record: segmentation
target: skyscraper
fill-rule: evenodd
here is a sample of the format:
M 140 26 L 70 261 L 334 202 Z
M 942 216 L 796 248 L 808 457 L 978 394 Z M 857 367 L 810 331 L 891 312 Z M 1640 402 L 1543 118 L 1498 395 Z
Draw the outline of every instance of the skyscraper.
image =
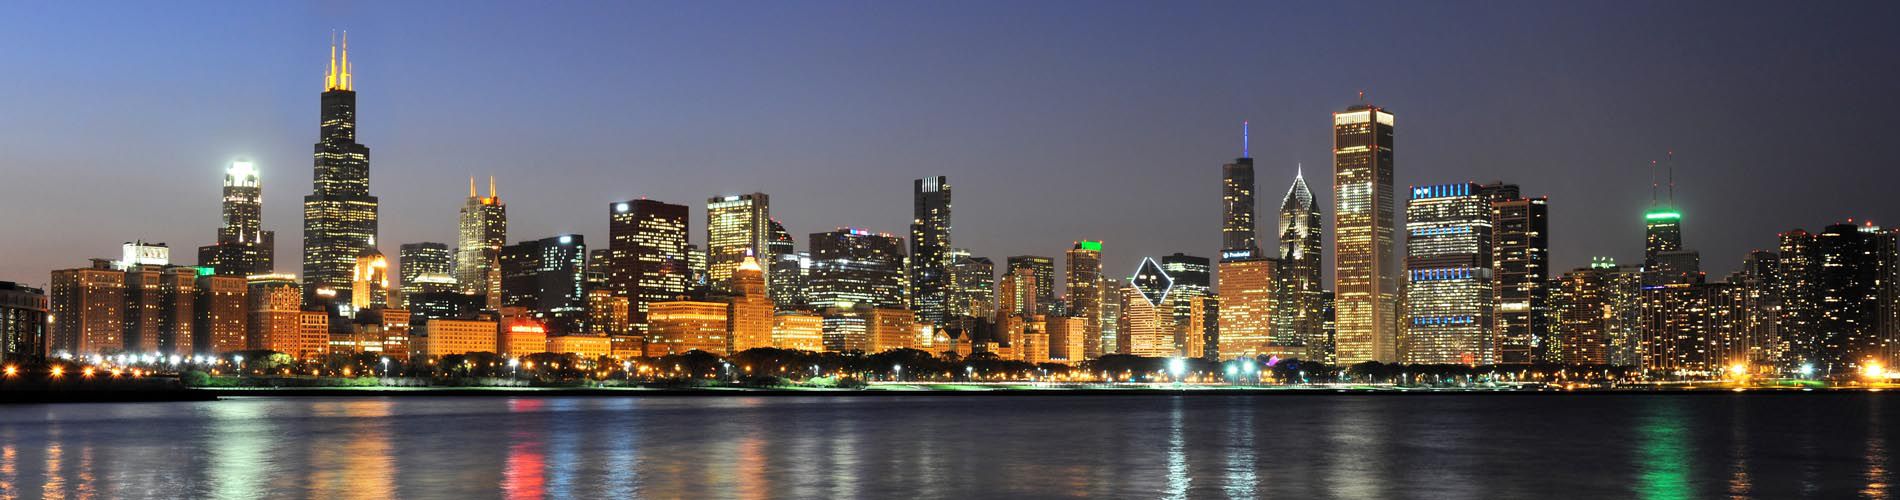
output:
M 754 257 L 748 255 L 734 271 L 732 278 L 735 295 L 728 300 L 728 331 L 726 337 L 729 343 L 728 352 L 736 353 L 751 349 L 772 347 L 772 333 L 775 320 L 775 308 L 766 291 L 765 271 Z
M 1296 176 L 1283 199 L 1278 218 L 1279 256 L 1283 268 L 1280 275 L 1286 295 L 1287 305 L 1279 310 L 1281 318 L 1275 320 L 1274 344 L 1304 347 L 1304 359 L 1323 360 L 1332 354 L 1325 350 L 1324 309 L 1325 294 L 1323 278 L 1321 217 L 1316 198 L 1303 180 L 1303 168 L 1296 168 Z
M 1549 350 L 1555 345 L 1550 323 L 1548 250 L 1549 244 L 1548 207 L 1546 197 L 1521 197 L 1517 186 L 1500 182 L 1480 188 L 1490 207 L 1493 236 L 1492 254 L 1493 284 L 1497 303 L 1495 325 L 1499 363 L 1520 364 L 1552 361 L 1562 353 Z
M 400 245 L 398 261 L 399 288 L 402 296 L 399 303 L 403 309 L 410 309 L 411 297 L 425 293 L 456 292 L 456 280 L 453 275 L 454 255 L 446 244 L 431 242 L 419 242 Z
M 1198 299 L 1212 299 L 1212 268 L 1207 258 L 1177 253 L 1162 257 L 1160 263 L 1172 281 L 1172 290 L 1167 300 L 1173 304 L 1173 322 L 1176 346 L 1184 356 L 1199 357 L 1207 350 L 1206 341 L 1217 338 L 1218 321 L 1209 322 L 1196 319 L 1204 317 L 1208 301 Z
M 492 309 L 502 307 L 500 260 L 501 251 L 506 242 L 507 224 L 506 205 L 500 201 L 496 191 L 494 177 L 489 178 L 489 195 L 485 197 L 477 194 L 474 177 L 470 179 L 469 196 L 460 212 L 459 237 L 455 273 L 460 291 L 467 295 L 484 297 L 485 308 Z
M 1274 322 L 1288 316 L 1283 309 L 1290 305 L 1290 292 L 1285 287 L 1289 280 L 1281 274 L 1285 272 L 1284 260 L 1274 258 L 1261 257 L 1246 259 L 1223 259 L 1218 265 L 1220 292 L 1218 353 L 1221 357 L 1229 358 L 1275 353 Z
M 1784 294 L 1782 337 L 1790 339 L 1790 355 L 1796 363 L 1810 364 L 1818 375 L 1857 374 L 1869 362 L 1888 363 L 1894 341 L 1883 323 L 1895 307 L 1886 288 L 1892 277 L 1895 255 L 1894 234 L 1871 224 L 1857 225 L 1851 221 L 1827 226 L 1819 233 L 1812 234 L 1797 230 L 1784 233 L 1780 259 Z
M 1053 259 L 1043 256 L 1021 255 L 1008 257 L 1006 261 L 1010 272 L 1020 268 L 1029 269 L 1036 279 L 1036 293 L 1038 312 L 1047 315 L 1056 301 L 1055 288 L 1054 284 L 1055 278 Z
M 257 170 L 252 162 L 239 160 L 232 163 L 226 171 L 223 186 L 222 219 L 224 224 L 219 228 L 216 243 L 199 249 L 199 266 L 212 268 L 215 274 L 231 276 L 244 276 L 270 273 L 273 267 L 274 243 L 274 232 L 261 229 L 261 184 Z
M 566 335 L 587 333 L 587 300 L 584 292 L 586 243 L 582 234 L 565 234 L 552 237 L 521 242 L 503 247 L 500 254 L 501 306 L 525 308 L 552 333 Z
M 803 289 L 805 261 L 795 249 L 795 240 L 779 221 L 775 219 L 770 221 L 771 231 L 771 240 L 768 244 L 769 251 L 766 255 L 759 258 L 759 264 L 766 266 L 769 285 L 768 293 L 775 305 L 776 309 L 785 310 L 797 309 L 804 306 Z
M 1086 358 L 1097 358 L 1103 353 L 1100 345 L 1101 327 L 1101 306 L 1104 290 L 1101 286 L 1102 272 L 1102 241 L 1083 240 L 1075 242 L 1067 254 L 1067 271 L 1065 279 L 1070 305 L 1067 314 L 1079 320 L 1080 331 L 1079 350 Z M 1066 358 L 1076 362 L 1080 359 Z
M 646 335 L 648 305 L 654 302 L 673 300 L 687 291 L 691 275 L 687 252 L 688 210 L 686 206 L 644 199 L 610 203 L 610 232 L 611 270 L 608 280 L 609 288 L 630 300 L 630 322 L 635 334 Z
M 911 294 L 917 321 L 927 324 L 942 324 L 945 317 L 948 282 L 948 262 L 945 252 L 951 245 L 951 216 L 952 190 L 946 176 L 917 179 L 913 182 L 913 220 L 911 224 L 910 268 Z
M 1470 183 L 1413 186 L 1407 210 L 1407 287 L 1405 297 L 1406 322 L 1401 337 L 1401 359 L 1408 364 L 1494 364 L 1497 358 L 1493 326 L 1495 298 L 1492 283 L 1492 228 L 1491 207 L 1478 185 Z
M 812 266 L 807 281 L 807 294 L 811 306 L 819 309 L 836 307 L 843 308 L 865 305 L 881 308 L 906 308 L 907 277 L 904 268 L 904 243 L 901 237 L 854 228 L 840 228 L 834 231 L 810 234 Z
M 1655 191 L 1658 187 L 1652 182 L 1652 201 L 1650 209 L 1645 213 L 1645 233 L 1644 287 L 1651 288 L 1665 285 L 1698 283 L 1702 281 L 1699 265 L 1699 254 L 1684 247 L 1681 232 L 1682 213 L 1673 203 L 1673 153 L 1669 165 L 1667 201 L 1657 201 Z
M 1221 260 L 1254 258 L 1260 253 L 1256 233 L 1256 212 L 1254 163 L 1247 150 L 1246 126 L 1243 122 L 1243 154 L 1232 163 L 1225 164 L 1222 169 L 1223 207 Z
M 1393 150 L 1394 116 L 1382 108 L 1361 103 L 1334 114 L 1335 266 L 1336 357 L 1339 364 L 1349 365 L 1367 361 L 1396 362 L 1398 269 L 1395 257 L 1394 154 Z
M 305 301 L 312 304 L 325 303 L 349 304 L 355 261 L 362 251 L 376 245 L 379 200 L 369 194 L 369 148 L 356 142 L 356 96 L 345 34 L 339 59 L 337 46 L 333 45 L 320 110 L 321 122 L 319 139 L 314 148 L 314 191 L 304 198 L 303 282 Z
M 762 256 L 767 254 L 771 240 L 770 225 L 769 197 L 762 193 L 747 194 L 709 198 L 707 204 L 707 240 L 706 254 L 707 282 L 714 290 L 731 291 L 731 273 L 748 255 Z
M 949 316 L 967 316 L 985 318 L 993 316 L 996 301 L 995 294 L 996 279 L 994 265 L 990 258 L 970 256 L 967 249 L 951 249 L 948 254 L 953 260 L 950 270 L 951 276 L 951 287 L 948 311 Z
M 366 249 L 359 255 L 353 269 L 352 280 L 351 309 L 358 311 L 369 309 L 385 308 L 389 305 L 390 285 L 387 258 L 372 247 Z

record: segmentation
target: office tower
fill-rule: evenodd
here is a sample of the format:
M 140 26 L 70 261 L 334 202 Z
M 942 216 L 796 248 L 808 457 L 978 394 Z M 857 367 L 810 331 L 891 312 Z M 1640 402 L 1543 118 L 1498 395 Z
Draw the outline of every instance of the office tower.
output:
M 650 303 L 673 300 L 686 292 L 692 275 L 687 247 L 688 207 L 644 199 L 615 202 L 610 207 L 610 232 L 611 270 L 608 280 L 609 288 L 630 300 L 629 319 L 634 333 L 643 336 L 647 328 L 646 314 Z
M 648 318 L 648 327 L 646 335 L 647 356 L 656 357 L 698 350 L 718 355 L 725 355 L 730 344 L 727 338 L 729 327 L 728 304 L 722 302 L 687 300 L 675 300 L 649 303 Z
M 1121 353 L 1119 341 L 1120 324 L 1122 319 L 1123 295 L 1120 290 L 1125 287 L 1121 281 L 1115 278 L 1104 276 L 1097 285 L 1103 299 L 1100 305 L 1101 311 L 1099 323 L 1101 331 L 1099 341 L 1102 354 Z
M 1395 257 L 1395 208 L 1393 153 L 1394 116 L 1382 108 L 1361 103 L 1334 114 L 1335 266 L 1334 299 L 1337 330 L 1335 341 L 1338 364 L 1349 365 L 1366 361 L 1397 362 L 1397 301 L 1399 270 Z
M 125 272 L 112 268 L 103 261 L 94 261 L 94 267 L 58 270 L 52 272 L 50 286 L 50 313 L 59 320 L 52 323 L 47 348 L 47 355 L 71 354 L 78 355 L 120 351 L 124 348 L 124 327 L 126 299 Z
M 1277 354 L 1285 350 L 1283 346 L 1277 345 L 1275 322 L 1288 316 L 1284 310 L 1292 306 L 1291 293 L 1286 287 L 1289 281 L 1284 275 L 1286 267 L 1281 259 L 1260 257 L 1244 259 L 1224 259 L 1218 265 L 1220 292 L 1217 351 L 1222 358 L 1251 357 L 1264 354 Z M 1293 346 L 1304 346 L 1296 342 Z M 1304 355 L 1303 350 L 1296 357 Z
M 860 305 L 888 308 L 906 308 L 905 292 L 908 288 L 904 264 L 904 243 L 901 237 L 854 228 L 840 228 L 836 231 L 810 234 L 810 248 L 812 264 L 807 281 L 807 296 L 811 306 L 818 309 L 833 308 L 849 308 Z
M 316 356 L 317 352 L 303 352 L 300 334 L 301 293 L 294 274 L 264 274 L 247 277 L 247 296 L 249 319 L 246 328 L 246 343 L 250 349 L 270 350 L 285 353 L 297 359 L 307 359 Z
M 770 220 L 772 240 L 768 243 L 769 252 L 759 259 L 761 264 L 766 266 L 768 277 L 768 293 L 773 300 L 777 309 L 786 310 L 803 308 L 805 303 L 803 288 L 805 276 L 806 259 L 795 250 L 794 239 L 778 220 Z
M 1120 315 L 1116 343 L 1118 353 L 1142 356 L 1170 356 L 1175 354 L 1175 304 L 1172 292 L 1175 282 L 1164 270 L 1160 263 L 1151 258 L 1144 258 L 1127 286 L 1121 288 Z
M 1740 332 L 1749 351 L 1739 361 L 1752 368 L 1774 368 L 1784 359 L 1786 347 L 1780 336 L 1778 318 L 1781 306 L 1780 294 L 1779 255 L 1773 252 L 1753 249 L 1745 258 L 1741 269 L 1731 274 L 1726 281 L 1737 286 L 1741 302 Z
M 767 254 L 771 239 L 770 226 L 769 197 L 761 192 L 748 194 L 709 198 L 707 202 L 707 240 L 705 263 L 707 285 L 714 290 L 731 291 L 731 273 L 748 255 L 762 256 Z
M 1611 334 L 1616 319 L 1613 304 L 1615 293 L 1617 266 L 1611 258 L 1593 257 L 1590 267 L 1579 268 L 1562 275 L 1554 291 L 1565 299 L 1558 313 L 1559 321 L 1555 330 L 1563 348 L 1562 359 L 1565 364 L 1580 365 L 1594 365 L 1609 364 L 1611 360 Z
M 432 242 L 402 244 L 399 249 L 398 268 L 401 298 L 398 302 L 405 309 L 411 309 L 412 297 L 421 294 L 457 291 L 457 281 L 453 275 L 454 255 L 445 244 Z
M 1049 357 L 1051 361 L 1073 364 L 1091 358 L 1086 351 L 1088 345 L 1095 344 L 1087 334 L 1084 326 L 1088 318 L 1076 316 L 1048 317 L 1045 329 L 1049 338 Z
M 765 272 L 755 257 L 747 256 L 733 272 L 731 281 L 735 295 L 728 299 L 728 352 L 737 353 L 750 349 L 773 347 L 772 334 L 775 306 L 767 291 Z
M 952 263 L 950 268 L 951 283 L 949 316 L 993 317 L 995 307 L 995 292 L 996 280 L 993 262 L 988 258 L 970 256 L 968 249 L 952 249 L 949 253 Z
M 946 313 L 949 262 L 945 251 L 950 248 L 952 223 L 951 216 L 952 190 L 946 176 L 938 176 L 914 180 L 913 185 L 913 220 L 911 224 L 910 263 L 911 299 L 919 322 L 935 325 L 943 323 Z
M 376 245 L 379 200 L 369 194 L 369 148 L 356 142 L 356 100 L 346 34 L 339 59 L 337 47 L 333 45 L 320 110 L 321 122 L 319 139 L 314 148 L 314 185 L 312 193 L 304 198 L 303 286 L 306 303 L 349 304 L 355 260 L 363 250 Z
M 1102 241 L 1081 240 L 1076 242 L 1066 255 L 1067 271 L 1065 278 L 1070 305 L 1067 316 L 1078 320 L 1081 327 L 1080 351 L 1085 358 L 1097 358 L 1103 353 L 1099 342 L 1101 335 L 1101 303 L 1105 289 L 1101 288 L 1102 272 Z M 1051 330 L 1052 347 L 1068 332 L 1058 332 Z M 1056 355 L 1055 357 L 1076 361 L 1084 358 Z M 1062 347 L 1068 348 L 1065 342 Z
M 1247 150 L 1246 141 L 1246 126 L 1243 122 L 1243 154 L 1233 162 L 1223 165 L 1222 171 L 1223 205 L 1221 259 L 1253 258 L 1260 252 L 1256 234 L 1256 212 L 1254 163 Z
M 864 317 L 867 330 L 865 337 L 867 344 L 862 350 L 868 354 L 900 349 L 910 349 L 919 347 L 914 312 L 899 308 L 871 308 Z
M 1549 350 L 1557 344 L 1551 334 L 1548 250 L 1549 246 L 1548 203 L 1545 197 L 1522 197 L 1517 186 L 1500 182 L 1481 187 L 1481 194 L 1490 203 L 1493 238 L 1492 252 L 1493 286 L 1497 304 L 1494 323 L 1499 364 L 1520 364 L 1549 362 L 1563 353 Z
M 389 303 L 389 283 L 387 258 L 372 247 L 364 250 L 359 256 L 354 267 L 352 283 L 351 308 L 357 311 L 387 307 Z
M 258 173 L 251 161 L 235 161 L 226 169 L 223 187 L 222 218 L 223 224 L 218 231 L 216 243 L 199 249 L 199 266 L 212 268 L 215 275 L 240 276 L 270 273 L 273 267 L 274 232 L 261 229 L 261 184 Z
M 1406 328 L 1401 334 L 1401 359 L 1408 364 L 1494 364 L 1497 358 L 1493 326 L 1495 298 L 1492 284 L 1493 234 L 1491 206 L 1477 184 L 1468 183 L 1413 186 L 1407 208 L 1407 286 L 1405 296 Z
M 1006 273 L 1021 268 L 1029 269 L 1036 278 L 1037 287 L 1036 294 L 1038 313 L 1047 315 L 1056 301 L 1055 286 L 1055 267 L 1050 257 L 1023 255 L 1008 257 L 1006 261 L 1008 268 Z
M 247 278 L 243 276 L 214 275 L 198 275 L 195 285 L 196 293 L 194 308 L 193 344 L 195 353 L 215 355 L 251 349 L 248 339 L 249 308 Z
M 528 310 L 530 315 L 555 334 L 587 333 L 587 300 L 584 289 L 587 247 L 583 235 L 566 234 L 524 242 L 504 247 L 500 253 L 501 307 L 519 307 Z
M 50 305 L 47 295 L 41 290 L 13 282 L 0 282 L 0 361 L 11 361 L 24 358 L 29 359 L 48 355 L 47 320 Z
M 1000 324 L 1004 323 L 1006 317 L 1015 316 L 1019 317 L 1036 315 L 1039 308 L 1036 293 L 1039 284 L 1032 268 L 1014 268 L 1007 273 L 999 283 L 997 295 L 999 299 L 996 320 Z
M 1282 280 L 1287 302 L 1275 324 L 1274 342 L 1279 345 L 1304 347 L 1303 359 L 1322 360 L 1331 353 L 1318 351 L 1326 344 L 1323 323 L 1324 288 L 1323 284 L 1321 215 L 1315 198 L 1303 179 L 1303 169 L 1299 169 L 1283 200 L 1278 218 L 1279 250 L 1277 255 L 1283 266 Z
M 470 179 L 469 196 L 460 212 L 459 234 L 455 274 L 460 291 L 466 295 L 481 296 L 486 309 L 496 309 L 502 306 L 500 256 L 502 248 L 506 243 L 507 224 L 506 205 L 499 200 L 493 176 L 489 180 L 489 195 L 484 197 L 477 194 L 474 177 Z
M 1213 269 L 1208 258 L 1177 253 L 1162 257 L 1161 266 L 1172 281 L 1172 290 L 1168 298 L 1174 307 L 1173 323 L 1176 327 L 1176 345 L 1184 345 L 1191 339 L 1203 340 L 1217 338 L 1212 330 L 1218 325 L 1193 320 L 1195 316 L 1203 314 L 1203 307 L 1197 306 L 1194 299 L 1211 296 L 1212 290 Z M 1196 347 L 1191 350 L 1196 353 L 1205 352 L 1202 348 Z M 1190 332 L 1182 329 L 1195 328 Z
M 823 332 L 823 318 L 818 315 L 800 311 L 780 311 L 775 314 L 772 335 L 773 347 L 781 349 L 810 351 L 815 352 L 825 350 Z
M 1651 289 L 1666 285 L 1699 283 L 1703 281 L 1699 266 L 1699 254 L 1684 247 L 1681 232 L 1681 212 L 1674 204 L 1673 153 L 1668 166 L 1668 196 L 1666 201 L 1658 201 L 1656 197 L 1657 186 L 1652 182 L 1652 201 L 1650 209 L 1645 213 L 1645 233 L 1644 288 Z M 1652 162 L 1652 170 L 1656 167 Z
M 631 333 L 630 310 L 630 301 L 625 297 L 615 295 L 611 289 L 603 288 L 591 288 L 586 291 L 588 316 L 588 328 L 590 333 L 611 336 L 627 336 Z
M 443 318 L 417 324 L 413 331 L 415 338 L 423 340 L 420 348 L 416 350 L 418 354 L 438 359 L 450 355 L 461 355 L 473 352 L 499 352 L 497 331 L 499 326 L 495 319 L 487 317 L 477 318 L 472 317 L 467 319 Z

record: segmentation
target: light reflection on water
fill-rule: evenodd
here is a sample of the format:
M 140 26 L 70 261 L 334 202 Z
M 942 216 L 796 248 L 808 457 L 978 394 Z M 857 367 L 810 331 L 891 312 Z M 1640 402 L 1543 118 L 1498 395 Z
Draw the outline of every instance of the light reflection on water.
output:
M 1105 496 L 1148 498 L 1618 497 L 1691 498 L 1889 497 L 1892 482 L 1892 395 L 1786 396 L 1366 396 L 1200 397 L 1152 396 L 760 398 L 243 398 L 197 403 L 0 406 L 0 498 L 482 498 L 777 497 L 840 498 Z

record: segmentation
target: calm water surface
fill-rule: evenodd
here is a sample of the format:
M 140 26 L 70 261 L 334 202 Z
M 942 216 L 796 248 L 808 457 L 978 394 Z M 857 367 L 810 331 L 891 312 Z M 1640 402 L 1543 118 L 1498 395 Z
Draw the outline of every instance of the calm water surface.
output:
M 430 398 L 233 398 L 218 402 L 0 406 L 0 498 L 620 498 L 633 497 L 976 498 L 1086 496 L 1125 498 L 1627 498 L 1890 498 L 1900 399 L 1883 394 L 1806 395 L 1544 396 L 1167 396 L 946 397 Z

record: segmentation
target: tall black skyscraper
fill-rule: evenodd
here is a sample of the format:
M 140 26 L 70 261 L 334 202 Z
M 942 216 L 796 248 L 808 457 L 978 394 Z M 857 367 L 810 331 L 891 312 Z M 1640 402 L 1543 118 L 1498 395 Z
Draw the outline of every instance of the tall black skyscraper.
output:
M 269 273 L 273 270 L 274 232 L 261 229 L 261 183 L 259 174 L 252 162 L 240 160 L 232 163 L 226 171 L 223 186 L 222 219 L 224 224 L 219 228 L 216 243 L 199 249 L 199 266 L 211 268 L 216 275 L 244 276 Z
M 378 199 L 369 194 L 369 148 L 356 142 L 356 99 L 349 60 L 346 33 L 338 59 L 338 47 L 333 47 L 320 109 L 320 137 L 314 148 L 314 191 L 304 199 L 303 275 L 305 300 L 309 303 L 349 303 L 355 260 L 362 252 L 376 244 L 378 221 Z
M 1243 154 L 1233 162 L 1223 165 L 1223 215 L 1221 260 L 1254 258 L 1259 252 L 1256 230 L 1255 180 L 1253 159 L 1249 156 L 1246 134 L 1246 124 L 1243 122 Z
M 1279 257 L 1285 265 L 1284 277 L 1289 306 L 1282 312 L 1283 318 L 1275 322 L 1275 342 L 1291 345 L 1302 344 L 1306 347 L 1306 359 L 1321 360 L 1331 356 L 1326 347 L 1323 312 L 1324 296 L 1322 250 L 1322 222 L 1317 200 L 1304 181 L 1302 169 L 1297 169 L 1295 178 L 1283 199 L 1279 214 Z
M 618 296 L 629 299 L 629 322 L 637 333 L 644 335 L 647 331 L 646 313 L 648 305 L 653 302 L 673 300 L 686 293 L 692 276 L 687 243 L 688 207 L 645 199 L 614 202 L 610 207 L 610 257 L 608 287 Z
M 1550 352 L 1553 342 L 1550 304 L 1548 203 L 1545 197 L 1528 198 L 1521 196 L 1518 186 L 1501 182 L 1481 187 L 1480 194 L 1489 205 L 1493 238 L 1491 260 L 1493 292 L 1497 301 L 1494 322 L 1498 363 L 1517 364 L 1554 361 L 1557 353 Z
M 584 292 L 586 259 L 586 245 L 582 235 L 567 234 L 553 237 L 521 242 L 503 247 L 500 253 L 501 306 L 506 307 L 522 307 L 532 311 L 535 317 L 545 321 L 550 331 L 567 334 L 586 332 L 587 304 Z
M 911 225 L 910 270 L 911 294 L 916 317 L 921 322 L 942 324 L 945 316 L 948 285 L 948 263 L 945 252 L 951 245 L 951 186 L 945 176 L 916 179 L 913 184 L 913 221 Z

